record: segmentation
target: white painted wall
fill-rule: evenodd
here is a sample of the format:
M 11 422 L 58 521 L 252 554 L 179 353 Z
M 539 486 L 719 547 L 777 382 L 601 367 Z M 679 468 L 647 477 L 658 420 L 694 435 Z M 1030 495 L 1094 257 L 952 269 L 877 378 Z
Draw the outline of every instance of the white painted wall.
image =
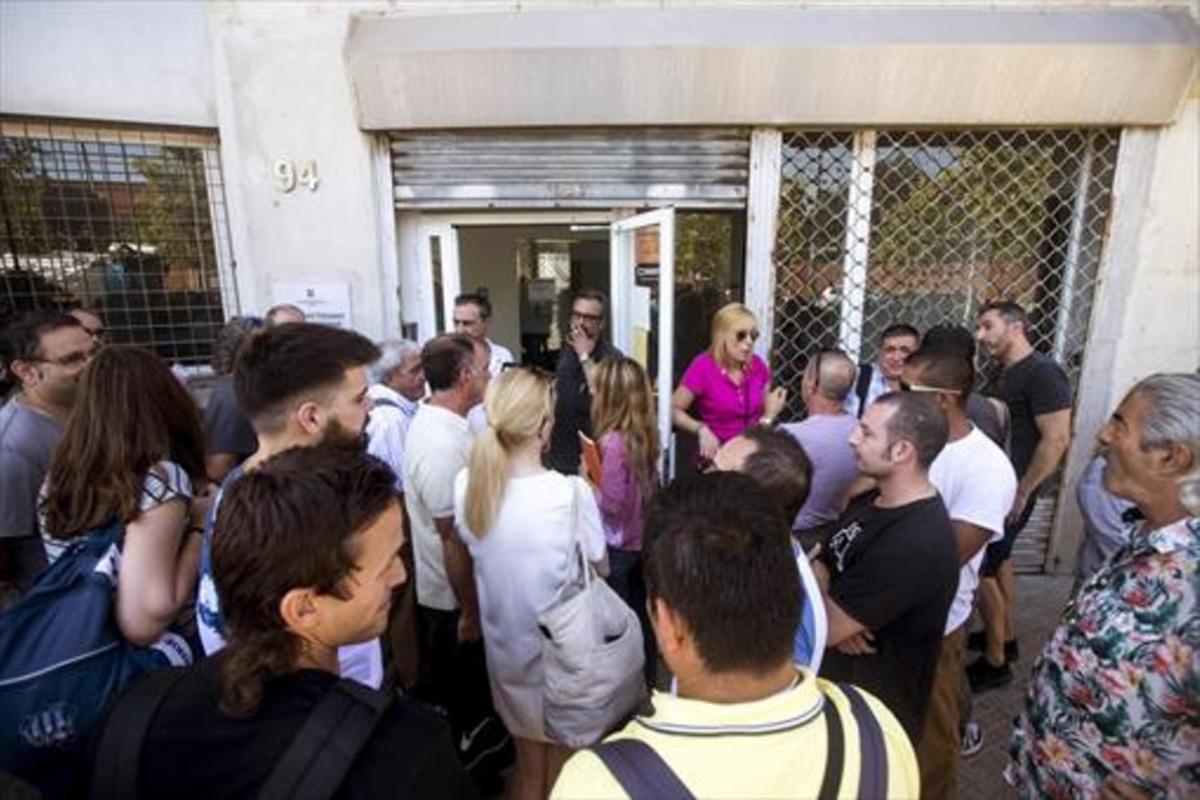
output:
M 372 137 L 356 128 L 352 94 L 345 78 L 341 55 L 348 17 L 344 14 L 283 13 L 264 18 L 254 4 L 213 6 L 212 23 L 216 72 L 215 82 L 222 151 L 243 311 L 260 312 L 272 303 L 271 286 L 274 281 L 345 281 L 350 287 L 352 327 L 374 338 L 396 334 L 392 323 L 387 325 L 384 269 L 395 269 L 394 241 L 380 227 L 392 217 L 381 213 Z M 320 182 L 315 192 L 301 186 L 285 194 L 276 189 L 271 165 L 278 159 L 316 162 Z
M 1094 308 L 1074 428 L 1074 437 L 1068 458 L 1050 566 L 1061 571 L 1072 571 L 1081 533 L 1081 522 L 1073 488 L 1092 454 L 1099 428 L 1131 387 L 1142 378 L 1161 371 L 1195 371 L 1200 365 L 1200 255 L 1198 249 L 1200 210 L 1200 83 L 1194 83 L 1175 125 L 1158 129 L 1129 129 L 1123 133 L 1114 190 L 1115 204 L 1110 226 L 1110 236 Z
M 216 127 L 206 3 L 201 0 L 175 0 L 171 2 L 20 2 L 9 0 L 0 3 L 0 113 L 207 127 Z

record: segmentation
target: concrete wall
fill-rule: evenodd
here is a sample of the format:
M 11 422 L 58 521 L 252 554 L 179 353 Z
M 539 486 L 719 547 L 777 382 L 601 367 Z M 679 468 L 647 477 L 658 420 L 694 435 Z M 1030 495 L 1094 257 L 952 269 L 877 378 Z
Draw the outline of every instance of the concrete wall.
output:
M 207 127 L 216 127 L 207 9 L 201 0 L 177 0 L 170 2 L 0 2 L 0 113 Z
M 353 100 L 340 57 L 348 18 L 345 14 L 305 14 L 262 16 L 255 4 L 214 6 L 212 18 L 218 118 L 241 301 L 245 311 L 261 311 L 272 302 L 271 285 L 278 281 L 343 281 L 350 286 L 351 325 L 368 336 L 379 337 L 386 333 L 383 269 L 395 269 L 390 237 L 384 236 L 379 202 L 388 202 L 387 222 L 391 224 L 390 202 L 379 196 L 373 151 L 374 137 L 359 130 L 354 121 Z M 277 190 L 272 166 L 280 159 L 299 165 L 315 161 L 319 182 L 315 191 L 298 185 L 291 193 Z
M 1115 205 L 1092 320 L 1075 419 L 1074 438 L 1068 458 L 1050 566 L 1059 571 L 1072 571 L 1081 533 L 1081 522 L 1073 488 L 1092 454 L 1098 430 L 1130 388 L 1140 379 L 1160 371 L 1195 371 L 1200 365 L 1200 226 L 1196 223 L 1200 216 L 1200 83 L 1194 83 L 1175 125 L 1156 129 L 1128 129 L 1123 133 L 1114 190 Z

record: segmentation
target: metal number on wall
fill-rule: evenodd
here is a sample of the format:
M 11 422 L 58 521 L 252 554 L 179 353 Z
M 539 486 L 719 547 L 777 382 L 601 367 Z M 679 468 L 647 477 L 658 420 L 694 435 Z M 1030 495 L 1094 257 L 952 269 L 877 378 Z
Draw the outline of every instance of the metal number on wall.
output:
M 298 169 L 292 161 L 285 159 L 279 159 L 274 162 L 273 171 L 276 189 L 285 193 L 293 191 L 298 185 L 307 188 L 311 191 L 316 191 L 319 181 L 316 162 L 312 159 L 302 162 Z

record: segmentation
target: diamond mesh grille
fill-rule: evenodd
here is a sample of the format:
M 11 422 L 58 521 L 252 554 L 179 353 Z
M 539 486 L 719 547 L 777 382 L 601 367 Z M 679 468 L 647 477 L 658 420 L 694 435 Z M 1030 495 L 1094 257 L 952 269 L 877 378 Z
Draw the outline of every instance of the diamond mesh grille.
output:
M 783 384 L 796 388 L 810 352 L 838 346 L 862 363 L 876 359 L 879 333 L 893 322 L 908 322 L 923 331 L 937 323 L 958 323 L 973 330 L 978 308 L 988 300 L 1006 298 L 1019 302 L 1029 313 L 1033 346 L 1055 357 L 1077 384 L 1111 204 L 1119 130 L 1060 130 L 792 132 L 784 134 L 780 202 L 775 258 L 777 279 L 772 364 Z M 789 413 L 797 417 L 803 414 L 798 390 L 791 392 Z M 981 364 L 981 383 L 995 367 Z

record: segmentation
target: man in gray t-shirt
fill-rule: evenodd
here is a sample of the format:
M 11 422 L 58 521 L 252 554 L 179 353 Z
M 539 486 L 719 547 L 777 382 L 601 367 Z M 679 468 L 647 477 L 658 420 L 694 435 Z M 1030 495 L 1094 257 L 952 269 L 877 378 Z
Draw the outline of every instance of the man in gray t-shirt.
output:
M 803 422 L 781 425 L 782 429 L 797 439 L 807 454 L 812 465 L 812 479 L 809 495 L 793 524 L 794 531 L 806 531 L 839 518 L 842 509 L 845 493 L 858 474 L 855 456 L 848 443 L 849 436 L 857 426 L 857 418 L 845 410 L 845 402 L 855 382 L 856 369 L 853 361 L 840 350 L 820 351 L 809 360 L 801 380 L 801 397 L 807 409 L 807 417 Z
M 0 353 L 6 372 L 22 388 L 0 411 L 0 580 L 9 582 L 21 593 L 26 592 L 46 564 L 45 553 L 37 533 L 37 498 L 65 420 L 75 402 L 79 379 L 96 346 L 93 337 L 71 316 L 55 312 L 30 312 L 14 320 L 4 331 Z

